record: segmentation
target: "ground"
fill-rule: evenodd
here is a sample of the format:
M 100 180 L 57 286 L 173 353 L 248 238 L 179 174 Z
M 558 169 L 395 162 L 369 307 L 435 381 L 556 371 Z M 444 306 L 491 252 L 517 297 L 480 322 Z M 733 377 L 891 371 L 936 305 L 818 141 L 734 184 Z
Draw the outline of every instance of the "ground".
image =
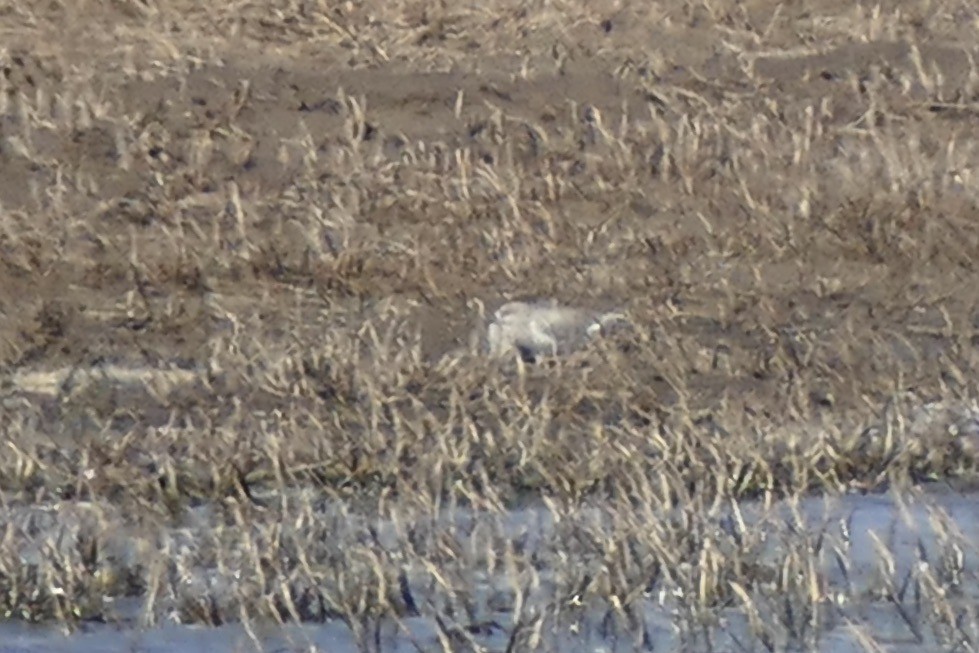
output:
M 623 477 L 672 506 L 690 492 L 733 497 L 882 487 L 931 479 L 975 479 L 979 435 L 963 427 L 875 437 L 866 427 L 930 405 L 968 404 L 975 396 L 979 314 L 976 289 L 979 116 L 978 11 L 966 0 L 847 3 L 840 0 L 681 2 L 390 2 L 88 0 L 0 4 L 0 353 L 10 454 L 0 470 L 10 501 L 85 500 L 139 508 L 166 521 L 188 504 L 314 484 L 370 511 L 397 501 L 425 505 L 457 491 L 469 501 L 559 496 L 563 501 L 622 490 Z M 573 306 L 626 312 L 635 329 L 577 357 L 514 370 L 486 360 L 470 347 L 486 315 L 507 300 L 551 297 Z M 94 368 L 129 374 L 137 383 L 79 383 Z

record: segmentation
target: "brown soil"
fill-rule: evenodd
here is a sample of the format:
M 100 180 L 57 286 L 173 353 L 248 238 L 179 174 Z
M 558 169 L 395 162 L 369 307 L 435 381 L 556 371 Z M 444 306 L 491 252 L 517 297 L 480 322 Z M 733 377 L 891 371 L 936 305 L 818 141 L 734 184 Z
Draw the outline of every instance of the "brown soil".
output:
M 971 392 L 976 353 L 976 233 L 977 55 L 969 3 L 902 4 L 902 11 L 874 15 L 872 5 L 831 1 L 715 3 L 716 11 L 664 2 L 629 10 L 612 3 L 574 3 L 562 11 L 499 1 L 479 10 L 425 3 L 216 3 L 88 2 L 33 11 L 12 3 L 3 14 L 1 170 L 0 359 L 6 368 L 44 368 L 108 360 L 204 364 L 236 320 L 243 339 L 313 348 L 326 329 L 359 327 L 389 299 L 405 310 L 430 361 L 464 342 L 474 322 L 473 297 L 492 307 L 505 299 L 549 295 L 572 303 L 629 309 L 659 361 L 709 407 L 723 396 L 752 411 L 779 413 L 796 393 L 863 407 L 902 389 L 929 395 Z

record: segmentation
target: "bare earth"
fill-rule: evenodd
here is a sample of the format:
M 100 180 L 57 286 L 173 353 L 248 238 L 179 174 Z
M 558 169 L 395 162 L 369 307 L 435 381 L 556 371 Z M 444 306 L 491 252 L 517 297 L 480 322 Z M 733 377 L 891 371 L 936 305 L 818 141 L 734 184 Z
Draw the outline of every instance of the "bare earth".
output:
M 5 107 L 0 195 L 4 212 L 1 361 L 8 367 L 87 364 L 101 357 L 152 363 L 177 359 L 203 365 L 233 315 L 244 338 L 293 339 L 312 348 L 329 324 L 329 313 L 394 300 L 413 309 L 427 354 L 443 354 L 470 326 L 470 297 L 498 305 L 506 297 L 554 296 L 570 303 L 628 308 L 656 334 L 665 362 L 713 400 L 730 389 L 762 411 L 784 402 L 788 377 L 823 384 L 844 405 L 880 399 L 897 390 L 937 392 L 952 378 L 968 378 L 974 359 L 975 151 L 974 72 L 968 47 L 974 26 L 952 14 L 920 25 L 912 12 L 874 18 L 872 10 L 812 2 L 710 12 L 690 7 L 539 9 L 445 10 L 341 4 L 327 12 L 229 6 L 204 13 L 172 2 L 145 10 L 140 3 L 92 3 L 39 16 L 27 30 L 12 8 L 3 24 L 11 41 L 3 58 Z M 723 370 L 703 368 L 720 348 L 729 360 Z M 789 360 L 798 346 L 810 352 L 803 365 Z
M 979 46 L 979 10 L 967 0 L 740 2 L 521 2 L 80 0 L 0 3 L 0 412 L 5 431 L 0 473 L 3 506 L 106 504 L 105 527 L 141 533 L 148 550 L 167 557 L 157 533 L 181 527 L 182 511 L 216 501 L 226 523 L 272 529 L 289 518 L 273 498 L 311 488 L 366 514 L 435 509 L 450 499 L 484 507 L 544 498 L 572 504 L 589 495 L 628 503 L 638 496 L 665 509 L 748 497 L 893 488 L 938 479 L 974 484 L 979 463 L 979 432 L 965 408 L 974 405 L 979 354 Z M 515 367 L 487 360 L 470 346 L 484 319 L 507 300 L 540 299 L 627 315 L 633 329 L 569 358 Z M 15 592 L 0 601 L 6 613 L 40 620 L 101 613 L 92 595 L 154 595 L 177 571 L 154 566 L 147 556 L 110 582 L 79 571 L 77 608 Z M 911 432 L 911 414 L 926 402 L 950 411 L 940 426 Z M 406 610 L 379 592 L 336 611 L 390 611 Z M 695 561 L 704 559 L 688 528 L 652 552 L 680 547 Z M 183 608 L 184 621 L 222 621 L 203 608 Z M 18 545 L 5 541 L 0 556 L 19 569 Z M 269 576 L 295 581 L 301 570 L 284 564 Z M 265 617 L 271 608 L 248 593 L 241 601 Z M 397 563 L 377 562 L 396 585 Z M 24 587 L 50 586 L 24 571 Z

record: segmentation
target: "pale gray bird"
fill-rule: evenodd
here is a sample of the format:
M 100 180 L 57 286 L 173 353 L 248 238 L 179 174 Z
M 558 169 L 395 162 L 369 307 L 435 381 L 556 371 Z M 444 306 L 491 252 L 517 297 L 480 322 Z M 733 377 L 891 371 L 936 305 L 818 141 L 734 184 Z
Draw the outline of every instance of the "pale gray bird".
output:
M 545 356 L 555 356 L 569 353 L 596 337 L 602 335 L 607 327 L 614 323 L 625 321 L 625 316 L 619 313 L 605 313 L 564 306 L 554 301 L 543 301 L 529 302 L 515 301 L 504 304 L 494 314 L 487 328 L 487 343 L 490 354 L 494 356 L 502 356 L 516 351 L 525 362 L 534 362 Z

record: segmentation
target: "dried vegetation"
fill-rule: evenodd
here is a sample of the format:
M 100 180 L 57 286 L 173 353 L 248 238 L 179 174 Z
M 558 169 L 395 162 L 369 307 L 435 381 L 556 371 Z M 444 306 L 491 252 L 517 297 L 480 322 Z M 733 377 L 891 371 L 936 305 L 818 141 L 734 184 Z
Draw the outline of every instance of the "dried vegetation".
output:
M 745 624 L 744 649 L 816 648 L 849 602 L 875 601 L 905 618 L 915 641 L 972 651 L 978 646 L 975 610 L 937 556 L 902 576 L 882 561 L 880 587 L 867 595 L 828 582 L 822 561 L 846 567 L 845 547 L 784 521 L 778 535 L 744 527 L 738 505 L 808 494 L 910 488 L 935 479 L 975 479 L 979 433 L 973 422 L 977 333 L 977 13 L 969 2 L 763 2 L 295 2 L 89 1 L 3 4 L 0 92 L 0 358 L 3 362 L 0 470 L 0 614 L 31 620 L 125 619 L 119 606 L 137 598 L 140 623 L 344 619 L 367 651 L 378 645 L 382 625 L 420 616 L 434 619 L 442 650 L 482 650 L 496 632 L 505 651 L 548 649 L 547 632 L 583 634 L 585 614 L 603 615 L 590 629 L 639 649 L 652 645 L 642 608 L 658 595 L 685 647 L 710 649 L 731 621 Z M 636 328 L 567 357 L 534 365 L 500 365 L 467 347 L 480 311 L 524 297 L 550 297 L 599 310 L 624 310 Z M 531 544 L 504 524 L 529 505 L 554 522 Z M 949 533 L 942 552 L 963 546 Z M 774 558 L 765 537 L 782 538 Z

